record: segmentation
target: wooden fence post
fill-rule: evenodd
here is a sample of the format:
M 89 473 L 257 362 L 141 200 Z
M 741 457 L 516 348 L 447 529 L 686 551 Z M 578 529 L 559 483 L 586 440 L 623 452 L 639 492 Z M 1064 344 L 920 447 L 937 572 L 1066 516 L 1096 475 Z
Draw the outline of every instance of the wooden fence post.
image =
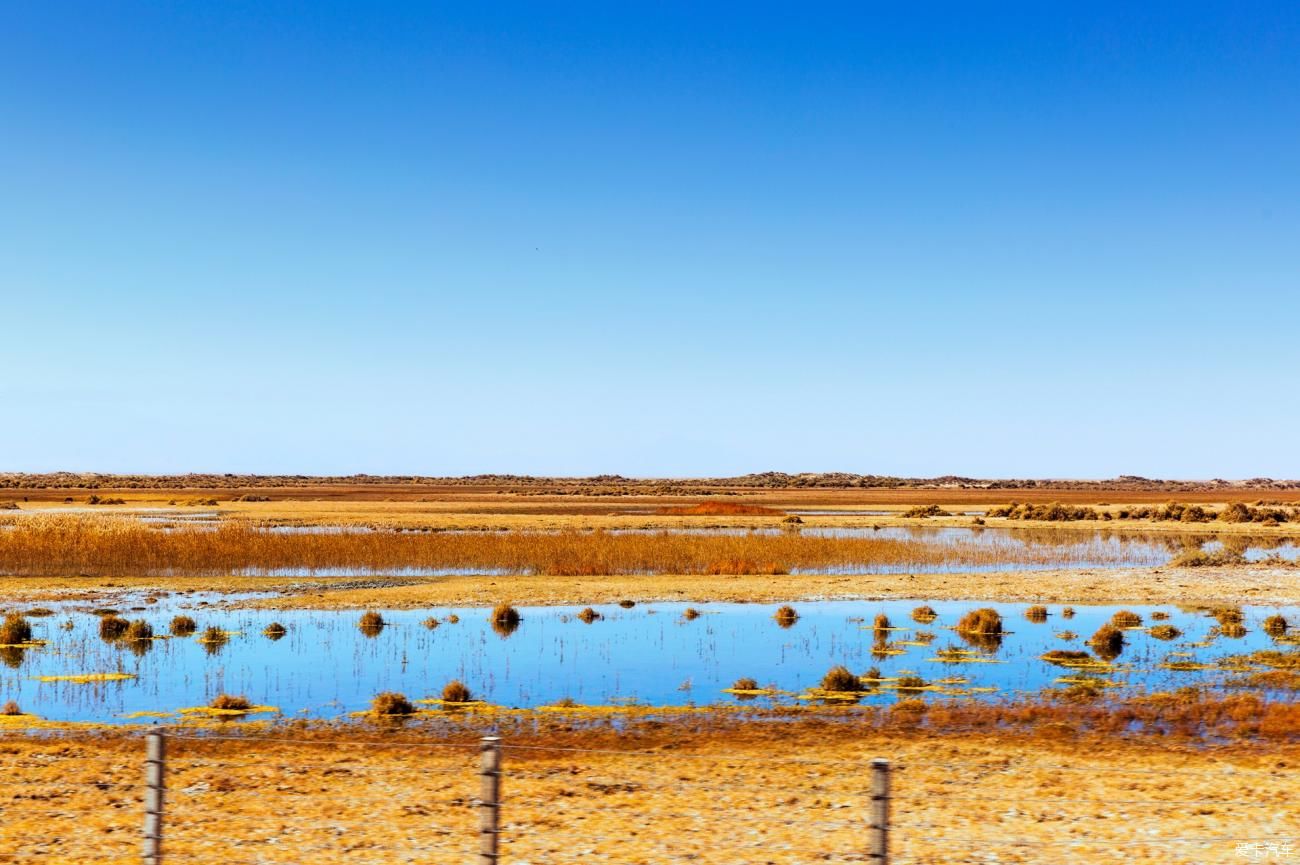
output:
M 501 760 L 500 737 L 486 736 L 482 738 L 480 776 L 480 842 L 479 865 L 496 865 L 498 861 Z
M 145 808 L 143 858 L 144 865 L 163 865 L 163 820 L 165 779 L 165 735 L 157 729 L 146 734 L 146 750 L 145 773 L 146 787 L 144 800 Z
M 868 861 L 876 865 L 888 865 L 889 857 L 888 836 L 889 832 L 890 762 L 884 759 L 873 759 L 872 764 L 871 793 L 871 806 Z

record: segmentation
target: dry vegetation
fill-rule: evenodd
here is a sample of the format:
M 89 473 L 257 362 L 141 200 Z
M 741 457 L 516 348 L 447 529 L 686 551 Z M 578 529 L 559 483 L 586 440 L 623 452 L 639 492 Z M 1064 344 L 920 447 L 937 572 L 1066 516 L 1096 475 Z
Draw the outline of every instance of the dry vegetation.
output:
M 1002 863 L 1095 862 L 1125 861 L 1134 865 L 1201 865 L 1238 860 L 1232 838 L 1295 838 L 1300 820 L 1291 800 L 1300 747 L 1273 732 L 1290 721 L 1251 698 L 1214 702 L 1156 698 L 1108 713 L 1086 704 L 1027 708 L 934 706 L 918 715 L 909 701 L 892 710 L 820 710 L 765 724 L 703 715 L 576 725 L 561 714 L 553 721 L 494 719 L 490 727 L 506 741 L 502 851 L 507 862 L 769 862 L 775 865 L 860 860 L 867 803 L 866 766 L 872 758 L 885 756 L 894 762 L 894 850 L 921 865 L 987 862 L 991 850 Z M 204 861 L 219 837 L 224 860 L 281 863 L 401 860 L 407 850 L 432 861 L 466 861 L 476 847 L 477 739 L 483 728 L 413 719 L 400 726 L 389 723 L 251 734 L 246 740 L 172 741 L 169 745 L 168 855 L 178 861 Z M 7 737 L 1 748 L 14 790 L 38 792 L 6 801 L 6 851 L 49 861 L 138 861 L 141 741 L 135 735 L 110 733 L 46 738 Z M 1200 733 L 1207 725 L 1230 744 L 1206 745 Z M 1172 846 L 1157 842 L 1170 836 L 1208 840 Z M 1133 736 L 1133 720 L 1160 732 Z M 1021 731 L 1018 736 L 986 733 L 994 727 Z
M 210 575 L 245 572 L 337 570 L 396 571 L 413 568 L 556 575 L 686 574 L 783 574 L 792 569 L 905 569 L 930 570 L 974 566 L 1051 565 L 1064 557 L 1060 547 L 1016 544 L 995 547 L 959 540 L 936 542 L 868 537 L 829 537 L 792 532 L 701 535 L 662 532 L 629 534 L 595 531 L 446 533 L 436 532 L 373 532 L 318 534 L 272 534 L 242 522 L 226 522 L 215 527 L 179 526 L 165 532 L 130 519 L 53 516 L 28 519 L 0 535 L 0 571 L 22 576 L 103 575 Z M 1099 546 L 1095 555 L 1124 562 L 1126 553 Z

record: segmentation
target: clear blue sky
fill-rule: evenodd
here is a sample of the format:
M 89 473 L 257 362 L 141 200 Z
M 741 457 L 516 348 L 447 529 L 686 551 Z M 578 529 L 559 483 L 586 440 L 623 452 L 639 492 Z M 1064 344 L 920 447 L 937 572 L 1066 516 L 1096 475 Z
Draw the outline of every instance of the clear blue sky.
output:
M 1293 3 L 703 4 L 693 3 L 68 3 L 33 0 L 0 5 L 0 470 L 717 474 L 773 469 L 996 476 L 1300 477 L 1300 7 Z

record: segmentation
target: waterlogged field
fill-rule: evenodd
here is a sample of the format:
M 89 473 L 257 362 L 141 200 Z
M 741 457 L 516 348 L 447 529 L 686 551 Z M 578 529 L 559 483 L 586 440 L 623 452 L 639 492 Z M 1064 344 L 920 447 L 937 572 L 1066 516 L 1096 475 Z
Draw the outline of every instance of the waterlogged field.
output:
M 100 615 L 81 604 L 54 604 L 51 614 L 32 617 L 31 645 L 0 650 L 0 701 L 15 700 L 25 712 L 53 721 L 126 722 L 151 712 L 181 719 L 181 709 L 205 706 L 219 693 L 242 694 L 261 709 L 248 717 L 337 718 L 366 709 L 380 691 L 399 691 L 414 699 L 437 698 L 446 683 L 457 678 L 489 706 L 537 708 L 568 701 L 589 706 L 777 705 L 857 702 L 888 704 L 910 698 L 1004 700 L 1043 694 L 1091 699 L 1171 690 L 1190 685 L 1295 696 L 1294 665 L 1300 658 L 1293 631 L 1279 630 L 1277 617 L 1300 624 L 1300 608 L 1245 607 L 1216 611 L 1140 606 L 1125 607 L 1138 618 L 1121 621 L 1123 645 L 1091 646 L 1087 640 L 1121 611 L 1115 606 L 1033 609 L 1025 605 L 959 602 L 871 601 L 799 603 L 794 618 L 779 618 L 777 605 L 645 603 L 633 606 L 567 607 L 521 608 L 517 627 L 494 625 L 483 607 L 380 611 L 384 626 L 362 630 L 357 612 L 233 609 L 214 606 L 215 597 L 176 594 L 152 602 L 127 598 L 120 617 L 148 621 L 157 637 L 102 636 Z M 984 606 L 999 610 L 1003 633 L 955 631 L 964 614 Z M 823 675 L 839 664 L 859 679 L 821 690 Z M 192 617 L 194 633 L 165 637 L 175 615 Z M 1268 663 L 1238 660 L 1260 650 L 1281 652 Z M 731 686 L 746 678 L 754 680 L 735 693 Z M 1050 652 L 1075 653 L 1045 661 Z

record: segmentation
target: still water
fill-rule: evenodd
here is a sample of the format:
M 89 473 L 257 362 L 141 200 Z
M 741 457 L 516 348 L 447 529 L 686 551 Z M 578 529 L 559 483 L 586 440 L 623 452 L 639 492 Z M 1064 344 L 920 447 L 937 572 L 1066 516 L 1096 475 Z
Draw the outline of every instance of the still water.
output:
M 1073 619 L 1053 605 L 1045 623 L 1026 620 L 1024 604 L 933 601 L 938 620 L 918 625 L 909 616 L 920 601 L 833 601 L 795 604 L 800 618 L 788 629 L 774 621 L 775 604 L 697 604 L 698 618 L 687 619 L 684 604 L 646 603 L 627 609 L 614 605 L 595 608 L 604 617 L 587 625 L 576 617 L 579 607 L 521 608 L 522 624 L 507 636 L 493 630 L 482 607 L 381 611 L 388 625 L 371 637 L 359 631 L 359 612 L 222 609 L 199 596 L 179 594 L 149 604 L 136 597 L 119 606 L 124 617 L 146 619 L 163 635 L 174 613 L 195 617 L 200 630 L 213 625 L 233 633 L 223 646 L 206 645 L 189 636 L 127 644 L 100 639 L 97 615 L 84 605 L 56 605 L 55 615 L 32 619 L 36 638 L 49 641 L 43 648 L 4 651 L 0 675 L 0 700 L 17 700 L 25 711 L 53 720 L 114 722 L 131 713 L 204 705 L 220 692 L 240 694 L 292 717 L 332 718 L 365 708 L 375 693 L 393 689 L 413 698 L 434 697 L 450 679 L 462 679 L 479 698 L 503 706 L 534 707 L 569 698 L 583 704 L 685 705 L 734 702 L 723 690 L 743 676 L 790 693 L 755 702 L 792 701 L 838 663 L 860 675 L 875 666 L 886 677 L 916 673 L 928 682 L 956 677 L 968 680 L 951 688 L 979 699 L 1004 699 L 1063 685 L 1057 679 L 1077 674 L 1039 659 L 1052 649 L 1087 649 L 1083 642 L 1120 607 L 1076 605 Z M 1174 671 L 1160 667 L 1167 661 L 1205 663 L 1275 645 L 1259 624 L 1265 616 L 1280 613 L 1293 623 L 1300 621 L 1300 608 L 1243 607 L 1246 635 L 1234 639 L 1213 633 L 1217 622 L 1199 610 L 1129 605 L 1148 625 L 1172 624 L 1184 634 L 1164 642 L 1139 629 L 1126 631 L 1127 645 L 1106 678 L 1119 684 L 1111 693 L 1163 690 L 1196 683 L 1217 687 L 1236 674 L 1221 670 Z M 947 664 L 936 661 L 938 649 L 969 646 L 951 627 L 965 611 L 984 605 L 1000 610 L 1009 635 L 973 656 L 992 663 Z M 110 682 L 41 681 L 38 677 L 105 672 L 129 673 L 133 678 Z M 871 624 L 878 613 L 886 614 L 898 630 L 877 634 Z M 274 641 L 262 633 L 273 620 L 285 624 L 288 634 Z M 890 703 L 899 695 L 889 690 L 863 700 Z M 1170 614 L 1162 623 L 1150 619 L 1156 609 Z M 431 616 L 442 622 L 432 630 L 422 623 Z

